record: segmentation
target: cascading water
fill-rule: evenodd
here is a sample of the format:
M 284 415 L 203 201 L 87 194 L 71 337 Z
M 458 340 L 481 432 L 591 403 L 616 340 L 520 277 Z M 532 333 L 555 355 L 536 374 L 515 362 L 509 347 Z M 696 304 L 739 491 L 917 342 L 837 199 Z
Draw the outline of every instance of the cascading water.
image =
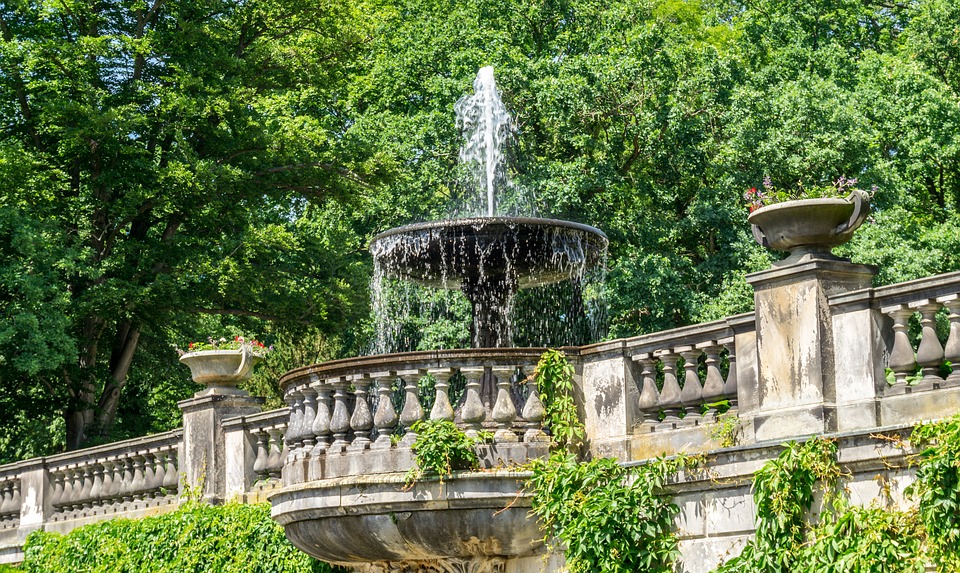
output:
M 461 164 L 468 169 L 473 189 L 485 191 L 487 217 L 494 217 L 497 213 L 496 192 L 505 188 L 509 185 L 504 152 L 512 137 L 514 131 L 512 119 L 501 99 L 495 83 L 493 67 L 487 66 L 480 69 L 473 84 L 475 94 L 462 97 L 455 105 L 456 125 L 464 135 L 465 141 L 460 150 L 459 157 Z
M 456 104 L 457 124 L 465 136 L 459 158 L 470 173 L 476 196 L 485 198 L 485 216 L 421 223 L 384 231 L 370 243 L 375 264 L 373 302 L 377 331 L 373 352 L 380 353 L 442 347 L 505 347 L 519 343 L 525 346 L 555 346 L 585 343 L 602 337 L 604 320 L 602 285 L 608 239 L 600 230 L 579 223 L 539 218 L 498 216 L 498 198 L 510 185 L 504 151 L 513 134 L 513 124 L 496 88 L 492 67 L 481 68 L 474 83 L 475 94 L 461 98 Z

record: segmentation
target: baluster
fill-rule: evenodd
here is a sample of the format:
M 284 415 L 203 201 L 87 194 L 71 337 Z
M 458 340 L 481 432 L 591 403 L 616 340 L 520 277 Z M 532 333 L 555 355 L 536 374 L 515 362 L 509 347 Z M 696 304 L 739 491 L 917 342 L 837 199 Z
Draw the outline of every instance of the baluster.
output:
M 369 374 L 364 374 L 354 379 L 355 393 L 355 404 L 354 411 L 350 419 L 350 427 L 354 431 L 355 437 L 349 449 L 354 450 L 361 451 L 369 448 L 371 444 L 370 436 L 370 432 L 373 427 L 373 417 L 370 410 L 368 399 L 368 389 L 371 383 L 371 379 Z
M 906 376 L 913 373 L 917 364 L 914 352 L 908 337 L 909 320 L 915 312 L 904 305 L 882 309 L 883 313 L 889 315 L 894 321 L 894 344 L 889 359 L 888 367 L 894 372 L 896 381 L 894 385 L 886 388 L 885 394 L 902 394 L 906 392 Z
M 83 469 L 78 464 L 74 464 L 71 469 L 72 490 L 71 509 L 74 512 L 79 512 L 82 508 L 82 503 L 84 496 L 83 488 L 84 490 Z
M 51 495 L 51 505 L 54 507 L 55 511 L 59 511 L 63 498 L 64 486 L 63 473 L 58 470 L 54 470 L 50 473 L 52 474 L 53 489 Z
M 143 484 L 142 488 L 144 492 L 143 497 L 147 501 L 152 498 L 156 484 L 155 483 L 155 470 L 154 468 L 155 460 L 152 452 L 148 450 L 143 453 Z
M 91 465 L 88 463 L 80 470 L 79 475 L 81 476 L 82 484 L 79 499 L 81 509 L 85 511 L 91 509 L 92 505 L 92 500 L 91 493 L 93 486 L 93 475 Z
M 960 296 L 956 295 L 952 295 L 940 299 L 949 311 L 948 319 L 950 323 L 950 327 L 948 339 L 944 349 L 944 359 L 951 362 L 951 372 L 940 386 L 943 387 L 952 387 L 960 385 Z
M 164 494 L 163 489 L 163 485 L 165 481 L 165 462 L 166 452 L 158 449 L 153 451 L 153 457 L 154 465 L 153 469 L 154 477 L 153 484 L 154 498 L 161 498 Z
M 95 508 L 101 506 L 103 503 L 102 497 L 103 479 L 103 466 L 99 463 L 94 463 L 91 470 L 92 476 L 92 486 L 90 492 L 91 506 Z
M 921 316 L 922 335 L 917 354 L 917 362 L 922 368 L 923 377 L 918 383 L 911 387 L 911 391 L 919 391 L 932 389 L 935 384 L 939 385 L 944 380 L 937 374 L 944 360 L 944 349 L 937 336 L 936 329 L 936 315 L 942 306 L 932 299 L 918 305 Z
M 19 479 L 13 481 L 12 487 L 14 520 L 18 520 L 22 510 L 22 503 L 23 503 L 21 487 L 22 487 L 22 481 Z
M 311 385 L 317 394 L 317 412 L 311 430 L 315 437 L 315 444 L 311 455 L 316 457 L 324 453 L 329 448 L 329 444 L 331 413 L 330 405 L 332 388 L 320 379 Z
M 133 455 L 133 480 L 132 487 L 134 494 L 134 500 L 138 502 L 144 499 L 145 478 L 144 477 L 144 457 L 139 451 Z
M 527 394 L 527 398 L 523 407 L 521 415 L 525 423 L 526 429 L 523 439 L 524 443 L 537 443 L 548 442 L 549 438 L 543 430 L 542 425 L 545 414 L 545 409 L 538 392 L 536 377 L 531 375 L 526 378 Z
M 180 478 L 178 470 L 178 450 L 174 448 L 168 450 L 165 462 L 163 487 L 172 495 L 179 491 Z
M 702 351 L 691 346 L 684 346 L 673 350 L 682 356 L 684 360 L 684 382 L 680 397 L 681 404 L 686 412 L 685 416 L 681 422 L 683 426 L 697 425 L 701 421 L 702 388 L 698 372 L 698 361 Z
M 306 385 L 301 388 L 301 392 L 303 396 L 303 417 L 301 425 L 301 438 L 303 445 L 303 451 L 304 457 L 308 457 L 312 455 L 314 447 L 316 443 L 316 435 L 313 431 L 313 424 L 316 418 L 317 412 L 317 392 L 311 385 Z
M 281 429 L 277 427 L 272 427 L 267 430 L 270 437 L 270 453 L 268 458 L 267 467 L 268 474 L 271 479 L 279 479 L 283 461 L 282 456 L 282 444 L 283 442 Z
M 303 395 L 298 388 L 291 388 L 285 397 L 285 401 L 288 405 L 290 413 L 289 417 L 288 430 L 284 437 L 285 443 L 291 451 L 298 451 L 302 444 L 300 441 L 300 429 L 304 418 L 303 401 Z
M 452 376 L 454 371 L 452 368 L 428 369 L 429 374 L 434 378 L 436 394 L 435 399 L 430 415 L 430 420 L 437 420 L 454 421 L 454 411 L 449 398 L 449 380 Z
M 110 456 L 110 490 L 109 492 L 111 505 L 121 502 L 121 495 L 123 491 L 123 463 L 118 456 Z
M 486 411 L 479 395 L 480 381 L 484 373 L 484 367 L 471 367 L 469 368 L 460 368 L 461 372 L 467 380 L 466 385 L 466 398 L 461 413 L 461 419 L 466 427 L 465 434 L 472 438 L 477 438 L 482 427 L 482 424 L 486 417 Z
M 412 430 L 412 426 L 417 422 L 423 419 L 424 412 L 419 399 L 419 390 L 418 383 L 421 377 L 426 374 L 425 370 L 414 371 L 401 373 L 401 378 L 405 383 L 404 387 L 405 397 L 399 420 L 404 430 L 404 435 L 400 442 L 400 447 L 411 447 L 416 440 L 417 434 Z
M 736 349 L 735 340 L 733 337 L 719 341 L 727 351 L 728 369 L 728 373 L 723 386 L 723 395 L 729 401 L 731 410 L 736 409 L 738 402 L 738 376 L 736 364 Z
M 377 430 L 378 436 L 373 445 L 372 449 L 389 449 L 392 445 L 391 439 L 399 420 L 391 399 L 392 389 L 392 383 L 395 378 L 395 372 L 376 376 L 378 400 L 374 418 L 374 424 Z
M 334 408 L 332 417 L 330 423 L 330 431 L 333 433 L 334 441 L 328 449 L 328 452 L 341 453 L 348 444 L 347 436 L 350 429 L 350 415 L 347 403 L 347 398 L 346 389 L 349 383 L 345 377 L 341 377 L 334 384 Z
M 705 361 L 706 371 L 706 375 L 702 391 L 702 400 L 709 408 L 708 412 L 715 414 L 717 410 L 717 405 L 709 406 L 722 399 L 724 391 L 724 382 L 720 368 L 720 354 L 723 348 L 714 341 L 698 346 L 702 348 L 706 355 Z
M 4 481 L 0 487 L 0 520 L 5 520 L 8 514 L 13 512 L 13 508 L 12 481 Z
M 134 501 L 134 490 L 136 486 L 135 481 L 135 473 L 134 462 L 131 456 L 127 455 L 122 459 L 123 469 L 121 481 L 122 489 L 122 499 L 124 503 L 125 509 Z
M 659 402 L 664 412 L 664 419 L 657 429 L 667 429 L 675 427 L 680 422 L 679 415 L 682 408 L 681 401 L 681 392 L 676 371 L 679 356 L 668 349 L 654 352 L 663 364 L 664 381 L 659 398 Z
M 106 506 L 112 504 L 115 494 L 114 473 L 114 469 L 116 461 L 115 457 L 111 456 L 103 460 L 103 480 L 100 492 L 100 497 L 102 501 L 102 505 Z
M 497 443 L 504 443 L 519 442 L 518 437 L 513 431 L 513 423 L 517 416 L 516 406 L 511 397 L 511 392 L 512 377 L 517 369 L 495 368 L 493 373 L 497 380 L 497 386 L 498 390 L 492 414 L 493 419 L 497 424 L 497 429 L 494 438 Z
M 652 431 L 653 427 L 660 422 L 660 408 L 659 395 L 656 384 L 656 358 L 650 353 L 644 353 L 635 359 L 641 366 L 641 375 L 642 385 L 638 403 L 639 408 L 643 415 L 643 424 L 649 426 L 648 431 Z
M 255 431 L 255 435 L 257 439 L 255 460 L 252 468 L 258 480 L 265 479 L 268 477 L 269 448 L 269 435 L 264 431 Z

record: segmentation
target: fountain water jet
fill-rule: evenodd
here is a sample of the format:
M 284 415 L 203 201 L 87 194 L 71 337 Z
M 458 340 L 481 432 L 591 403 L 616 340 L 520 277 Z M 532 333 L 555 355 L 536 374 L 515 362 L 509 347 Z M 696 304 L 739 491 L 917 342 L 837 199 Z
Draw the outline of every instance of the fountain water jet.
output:
M 513 134 L 512 123 L 495 85 L 492 67 L 480 69 L 474 84 L 475 93 L 456 102 L 457 122 L 466 139 L 459 156 L 474 176 L 474 186 L 486 195 L 487 216 L 420 223 L 389 230 L 375 237 L 369 246 L 375 262 L 377 278 L 390 277 L 434 288 L 459 289 L 469 300 L 472 308 L 471 343 L 474 348 L 486 348 L 512 346 L 511 312 L 518 290 L 572 280 L 581 281 L 588 271 L 602 265 L 608 242 L 602 231 L 583 224 L 550 219 L 497 216 L 496 191 L 508 185 L 504 147 Z

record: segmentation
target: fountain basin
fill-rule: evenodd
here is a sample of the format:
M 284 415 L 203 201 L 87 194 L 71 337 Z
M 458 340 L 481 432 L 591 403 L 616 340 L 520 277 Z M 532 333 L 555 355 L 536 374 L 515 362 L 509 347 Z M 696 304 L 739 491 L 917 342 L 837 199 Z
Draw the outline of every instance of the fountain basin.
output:
M 343 565 L 401 562 L 411 567 L 455 560 L 495 560 L 534 554 L 542 547 L 544 535 L 535 519 L 529 515 L 530 495 L 522 492 L 522 487 L 530 472 L 502 471 L 461 472 L 444 480 L 424 479 L 406 489 L 403 473 L 358 476 L 320 480 L 285 487 L 271 498 L 273 518 L 284 527 L 287 537 L 300 549 L 321 560 Z
M 600 264 L 608 244 L 607 236 L 595 227 L 568 221 L 523 217 L 478 217 L 413 224 L 389 230 L 376 236 L 371 243 L 370 251 L 388 276 L 405 279 L 426 286 L 449 289 L 462 289 L 465 284 L 474 284 L 495 277 L 509 276 L 519 289 L 559 282 Z

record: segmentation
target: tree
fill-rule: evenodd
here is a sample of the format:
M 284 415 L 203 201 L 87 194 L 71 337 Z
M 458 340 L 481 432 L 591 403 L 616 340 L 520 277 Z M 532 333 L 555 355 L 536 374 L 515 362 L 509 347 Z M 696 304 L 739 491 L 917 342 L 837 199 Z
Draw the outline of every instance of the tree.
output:
M 292 328 L 318 325 L 330 333 L 364 312 L 363 290 L 350 284 L 357 258 L 355 239 L 333 245 L 325 243 L 312 212 L 354 202 L 381 170 L 373 154 L 343 138 L 347 125 L 338 96 L 353 58 L 366 40 L 373 13 L 366 4 L 327 2 L 310 5 L 284 0 L 239 3 L 223 0 L 85 1 L 56 2 L 16 0 L 0 7 L 0 114 L 6 143 L 0 148 L 0 163 L 9 175 L 0 192 L 3 231 L 18 248 L 1 260 L 3 313 L 19 319 L 8 323 L 0 338 L 8 360 L 1 366 L 4 386 L 32 389 L 42 381 L 47 400 L 65 416 L 68 449 L 109 435 L 143 335 L 163 336 L 161 325 L 199 314 L 245 317 Z

